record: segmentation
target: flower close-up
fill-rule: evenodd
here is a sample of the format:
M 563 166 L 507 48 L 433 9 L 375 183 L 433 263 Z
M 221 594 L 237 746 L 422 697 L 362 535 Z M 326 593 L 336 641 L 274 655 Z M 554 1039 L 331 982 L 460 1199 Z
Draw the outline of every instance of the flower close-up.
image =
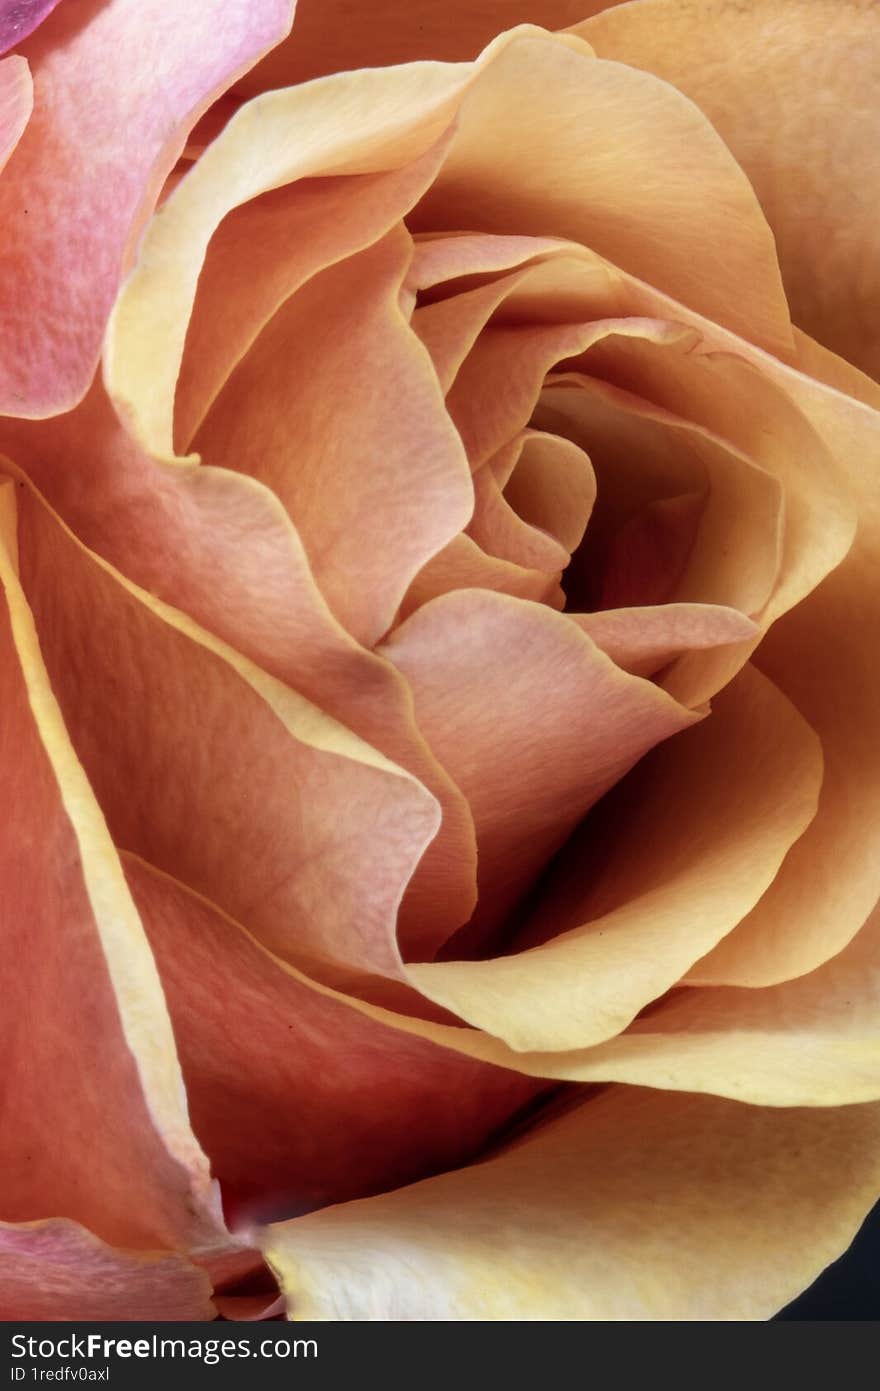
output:
M 4 1084 L 0 1206 L 0 1318 L 28 1320 L 767 1320 L 846 1250 L 880 1193 L 880 265 L 877 249 L 880 9 L 864 0 L 199 0 L 60 0 L 0 6 L 0 775 L 6 812 L 0 839 Z

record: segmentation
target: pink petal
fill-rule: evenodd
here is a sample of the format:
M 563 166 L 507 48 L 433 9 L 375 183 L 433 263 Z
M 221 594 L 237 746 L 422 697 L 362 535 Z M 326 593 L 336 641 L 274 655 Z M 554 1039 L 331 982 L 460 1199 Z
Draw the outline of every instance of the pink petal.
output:
M 212 898 L 285 956 L 330 968 L 400 973 L 395 924 L 400 896 L 422 852 L 436 830 L 440 809 L 419 783 L 290 689 L 257 668 L 178 613 L 137 589 L 79 545 L 38 501 L 23 490 L 20 544 L 23 582 L 34 612 L 49 670 L 78 752 L 92 782 L 115 841 Z
M 106 1245 L 77 1223 L 60 1219 L 16 1225 L 0 1224 L 0 1318 L 9 1321 L 142 1321 L 146 1322 L 214 1320 L 217 1313 L 210 1299 L 211 1285 L 206 1274 L 177 1253 L 122 1250 Z
M 19 44 L 42 23 L 55 7 L 59 0 L 3 0 L 0 4 L 0 55 Z
M 467 1162 L 486 1138 L 544 1085 L 401 1032 L 350 1007 L 343 997 L 317 987 L 263 950 L 251 936 L 207 902 L 138 860 L 126 857 L 126 874 L 148 931 L 170 1003 L 195 1130 L 209 1154 L 233 1225 L 295 1213 L 397 1186 L 416 1177 Z
M 0 280 L 0 332 L 6 345 L 0 375 L 0 411 L 36 417 L 71 408 L 84 393 L 97 361 L 107 316 L 144 222 L 192 124 L 219 91 L 238 76 L 287 31 L 291 18 L 291 0 L 212 0 L 196 6 L 170 6 L 163 0 L 85 0 L 60 5 L 24 46 L 34 76 L 35 112 L 0 184 L 0 221 L 4 229 L 4 260 Z
M 14 485 L 8 480 L 0 489 L 4 519 L 0 569 L 5 594 L 0 615 L 3 727 L 2 770 L 5 803 L 14 808 L 0 843 L 0 913 L 5 957 L 16 965 L 6 980 L 3 1016 L 4 1104 L 15 1121 L 5 1137 L 0 1214 L 13 1222 L 64 1214 L 116 1245 L 151 1248 L 208 1245 L 224 1236 L 206 1162 L 190 1130 L 170 1025 L 154 964 L 100 811 L 73 750 L 44 667 L 32 618 L 16 575 Z

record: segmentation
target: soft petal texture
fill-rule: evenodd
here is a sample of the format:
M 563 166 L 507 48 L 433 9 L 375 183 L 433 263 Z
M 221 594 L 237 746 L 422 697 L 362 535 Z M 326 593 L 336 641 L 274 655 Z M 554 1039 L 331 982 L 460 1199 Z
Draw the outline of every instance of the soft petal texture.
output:
M 659 74 L 693 99 L 715 126 L 750 179 L 774 233 L 792 317 L 807 332 L 875 377 L 880 375 L 876 325 L 878 280 L 875 229 L 880 190 L 880 111 L 875 95 L 880 61 L 880 16 L 871 0 L 686 0 L 642 0 L 608 10 L 576 28 L 601 55 Z
M 581 629 L 622 668 L 639 675 L 652 675 L 685 652 L 749 641 L 756 634 L 756 625 L 738 610 L 710 604 L 673 603 L 642 607 L 611 609 L 571 616 Z
M 298 0 L 295 31 L 235 87 L 237 91 L 252 94 L 337 71 L 407 62 L 420 59 L 465 60 L 474 58 L 497 33 L 520 23 L 531 23 L 551 30 L 574 24 L 613 0 L 478 0 L 445 0 L 442 5 L 433 0 L 374 0 L 367 9 L 361 0 Z
M 747 667 L 715 700 L 711 717 L 653 751 L 603 806 L 600 822 L 575 836 L 545 876 L 525 915 L 521 945 L 541 944 L 487 961 L 446 961 L 410 967 L 412 977 L 432 999 L 520 1051 L 579 1049 L 615 1036 L 648 1004 L 673 986 L 696 959 L 735 927 L 773 880 L 785 855 L 814 816 L 823 771 L 819 742 L 791 704 L 759 674 Z M 531 788 L 511 776 L 512 760 L 508 754 L 505 785 L 524 798 Z M 569 729 L 581 704 L 570 702 L 561 717 Z M 487 706 L 487 718 L 498 717 L 497 707 Z
M 233 210 L 223 219 L 208 246 L 199 281 L 174 400 L 175 440 L 179 450 L 189 450 L 194 434 L 226 379 L 265 325 L 286 299 L 311 277 L 377 241 L 408 211 L 435 176 L 449 140 L 448 134 L 411 163 L 387 172 L 305 179 L 271 190 Z
M 15 572 L 15 486 L 8 481 L 0 487 L 3 522 L 0 571 L 5 596 L 0 617 L 3 726 L 1 766 L 5 805 L 15 808 L 0 842 L 3 952 L 16 969 L 7 974 L 3 1018 L 5 1148 L 2 1185 L 2 1216 L 13 1221 L 63 1215 L 81 1222 L 108 1241 L 121 1246 L 208 1246 L 224 1232 L 206 1160 L 191 1132 L 171 1027 L 155 966 L 100 809 L 73 750 L 43 662 L 32 617 Z
M 213 1320 L 217 1314 L 210 1297 L 211 1283 L 205 1272 L 190 1264 L 183 1256 L 166 1252 L 128 1251 L 109 1247 L 79 1225 L 61 1218 L 48 1221 L 16 1225 L 0 1223 L 0 1319 L 7 1321 L 141 1321 L 148 1322 Z
M 432 188 L 414 212 L 411 225 L 418 231 L 451 229 L 564 237 L 581 242 L 616 264 L 765 347 L 787 356 L 792 351 L 789 320 L 770 231 L 747 180 L 703 114 L 669 85 L 635 69 L 594 59 L 588 50 L 568 47 L 560 41 L 524 34 L 498 50 L 464 100 L 451 150 Z
M 31 114 L 33 102 L 33 90 L 29 67 L 25 59 L 13 56 L 0 62 L 0 170 L 2 170 L 18 142 Z
M 142 241 L 138 263 L 114 309 L 104 352 L 108 387 L 137 439 L 163 458 L 173 454 L 173 397 L 198 276 L 211 234 L 231 209 L 279 185 L 315 175 L 369 174 L 400 167 L 428 150 L 459 116 L 457 131 L 442 170 L 413 215 L 416 228 L 449 227 L 464 208 L 477 208 L 485 231 L 513 218 L 518 229 L 591 238 L 598 250 L 607 245 L 634 274 L 655 275 L 663 287 L 735 327 L 748 325 L 755 338 L 781 352 L 789 350 L 788 320 L 775 269 L 772 239 L 743 177 L 703 117 L 664 83 L 618 65 L 598 63 L 578 40 L 553 37 L 525 28 L 503 35 L 473 64 L 421 63 L 338 75 L 257 98 L 238 111 L 172 195 Z M 673 184 L 663 175 L 645 186 L 640 172 L 593 158 L 606 126 L 618 149 L 620 120 L 636 125 L 630 145 L 638 168 L 659 169 L 663 162 L 639 146 L 662 130 L 678 157 L 683 140 L 694 152 L 694 167 Z M 549 104 L 534 132 L 497 150 L 484 137 L 483 125 L 503 105 L 507 116 L 496 127 L 507 132 L 511 113 L 527 114 L 532 99 Z M 658 240 L 657 219 L 691 227 L 700 248 L 724 245 L 724 258 L 705 280 L 695 278 L 694 267 L 705 264 L 687 236 Z M 507 200 L 499 178 L 514 147 L 528 163 L 518 167 L 515 187 L 534 191 Z M 563 161 L 565 197 L 554 199 L 547 184 Z M 531 99 L 524 103 L 520 87 L 525 80 Z M 530 93 L 537 81 L 544 96 Z M 571 184 L 570 168 L 582 171 Z
M 545 1084 L 478 1061 L 365 1016 L 337 996 L 318 991 L 308 980 L 259 947 L 255 939 L 207 902 L 138 860 L 125 856 L 126 873 L 147 930 L 169 1000 L 195 1129 L 223 1187 L 225 1208 L 234 1227 L 248 1219 L 265 1221 L 390 1188 L 470 1160 L 487 1138 Z
M 0 53 L 4 53 L 20 44 L 54 9 L 59 0 L 3 0 L 0 4 Z
M 413 690 L 416 717 L 431 746 L 467 798 L 474 817 L 478 851 L 479 931 L 493 932 L 586 811 L 649 747 L 692 724 L 697 717 L 649 684 L 616 668 L 568 618 L 543 607 L 485 591 L 460 589 L 431 601 L 395 630 L 383 651 L 405 675 Z M 413 977 L 426 992 L 432 968 L 420 968 Z
M 0 328 L 5 346 L 0 383 L 0 411 L 37 418 L 69 408 L 84 394 L 95 367 L 107 316 L 143 225 L 195 119 L 231 79 L 240 74 L 286 32 L 293 12 L 290 0 L 212 0 L 194 7 L 168 6 L 164 0 L 89 0 L 60 6 L 25 45 L 35 84 L 35 113 L 0 183 L 0 220 L 5 231 L 0 282 Z
M 35 497 L 23 492 L 20 546 L 23 584 L 34 608 L 48 667 L 76 747 L 104 810 L 114 841 L 212 898 L 283 956 L 321 968 L 373 970 L 393 974 L 401 970 L 394 929 L 400 895 L 439 821 L 437 804 L 418 782 L 290 689 L 118 574 L 79 544 Z
M 875 1198 L 880 1170 L 880 1107 L 873 1105 L 818 1111 L 761 1109 L 715 1099 L 615 1087 L 546 1123 L 489 1161 L 365 1201 L 340 1206 L 267 1229 L 263 1247 L 285 1288 L 294 1319 L 441 1320 L 764 1320 L 771 1316 L 846 1248 Z
M 459 534 L 428 563 L 413 580 L 401 604 L 398 618 L 402 620 L 431 599 L 454 589 L 474 588 L 496 590 L 520 598 L 546 603 L 557 609 L 564 608 L 565 596 L 559 584 L 558 574 L 549 574 L 545 571 L 527 568 L 487 554 L 467 534 Z
M 799 979 L 763 989 L 722 987 L 676 991 L 661 1007 L 635 1022 L 625 1033 L 572 1061 L 569 1075 L 581 1081 L 620 1081 L 680 1091 L 707 1092 L 761 1105 L 834 1106 L 880 1099 L 880 913 L 876 911 L 851 944 L 825 965 Z
M 469 917 L 476 897 L 473 822 L 463 796 L 432 755 L 414 721 L 411 696 L 404 680 L 390 663 L 364 650 L 335 620 L 313 579 L 300 540 L 277 498 L 256 480 L 211 467 L 165 465 L 142 453 L 120 425 L 98 381 L 76 412 L 39 425 L 6 423 L 0 436 L 82 541 L 143 588 L 179 608 L 420 779 L 442 808 L 442 823 L 409 884 L 398 927 L 402 947 L 418 959 L 431 956 L 450 931 Z
M 206 462 L 246 472 L 270 486 L 286 506 L 303 541 L 315 578 L 334 613 L 361 643 L 371 647 L 389 627 L 414 573 L 465 527 L 473 508 L 473 492 L 466 457 L 446 412 L 429 357 L 399 309 L 399 289 L 409 261 L 411 242 L 401 227 L 369 249 L 316 276 L 281 308 L 232 376 L 193 442 Z

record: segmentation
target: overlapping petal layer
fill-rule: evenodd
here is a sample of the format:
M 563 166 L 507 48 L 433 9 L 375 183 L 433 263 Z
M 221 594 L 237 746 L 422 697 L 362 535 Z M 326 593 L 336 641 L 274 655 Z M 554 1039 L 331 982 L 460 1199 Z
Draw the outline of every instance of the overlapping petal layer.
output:
M 713 123 L 748 176 L 774 232 L 784 284 L 795 323 L 872 376 L 880 376 L 880 358 L 875 327 L 878 286 L 874 232 L 876 207 L 880 198 L 880 173 L 875 153 L 880 137 L 880 114 L 874 95 L 880 51 L 880 31 L 872 4 L 858 0 L 752 0 L 746 5 L 719 0 L 681 5 L 680 0 L 653 0 L 609 8 L 576 28 L 601 55 L 656 73 L 692 98 Z
M 360 1013 L 338 996 L 316 990 L 312 983 L 261 948 L 255 939 L 207 902 L 139 860 L 125 856 L 125 871 L 152 945 L 172 1013 L 195 1128 L 222 1185 L 225 1205 L 233 1223 L 301 1212 L 368 1193 L 385 1190 L 469 1160 L 492 1133 L 547 1084 L 479 1061 Z
M 0 222 L 3 228 L 3 256 L 0 271 L 0 328 L 5 346 L 0 374 L 0 413 L 40 418 L 73 406 L 86 391 L 98 358 L 106 320 L 142 227 L 194 121 L 220 91 L 280 39 L 289 28 L 293 10 L 292 0 L 213 0 L 195 7 L 168 6 L 163 0 L 88 0 L 59 6 L 23 46 L 35 79 L 34 114 L 0 183 Z
M 765 1319 L 791 1298 L 848 1245 L 878 1187 L 880 1108 L 876 1105 L 845 1107 L 831 1111 L 769 1110 L 713 1099 L 615 1087 L 545 1124 L 493 1159 L 389 1194 L 333 1208 L 267 1229 L 264 1248 L 287 1293 L 293 1318 L 393 1320 Z
M 3 742 L 1 763 L 5 804 L 13 808 L 0 843 L 4 953 L 16 969 L 7 974 L 3 1015 L 5 1072 L 2 1217 L 20 1222 L 60 1214 L 82 1223 L 113 1244 L 134 1247 L 208 1247 L 224 1239 L 224 1230 L 206 1159 L 191 1132 L 170 1023 L 154 963 L 101 812 L 72 747 L 45 668 L 33 620 L 16 573 L 14 484 L 7 480 L 0 489 L 4 520 L 0 564 L 4 594 L 2 617 Z

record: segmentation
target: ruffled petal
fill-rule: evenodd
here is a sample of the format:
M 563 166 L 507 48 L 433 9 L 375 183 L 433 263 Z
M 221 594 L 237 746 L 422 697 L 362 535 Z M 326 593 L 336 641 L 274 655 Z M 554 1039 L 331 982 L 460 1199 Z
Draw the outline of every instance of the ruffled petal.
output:
M 213 0 L 194 6 L 170 6 L 163 0 L 88 0 L 60 5 L 23 46 L 34 76 L 35 111 L 0 184 L 0 223 L 3 227 L 4 251 L 0 290 L 0 334 L 5 342 L 0 382 L 0 412 L 34 418 L 69 409 L 84 395 L 97 361 L 106 321 L 139 234 L 192 123 L 216 95 L 284 35 L 291 23 L 292 0 Z
M 651 0 L 610 9 L 575 28 L 603 56 L 656 73 L 693 99 L 719 132 L 750 179 L 774 233 L 784 283 L 794 320 L 806 331 L 871 374 L 880 377 L 880 350 L 877 345 L 876 306 L 879 289 L 875 244 L 876 208 L 880 199 L 880 168 L 875 154 L 880 138 L 880 114 L 874 94 L 880 54 L 880 20 L 874 6 L 861 0 L 752 0 L 746 5 L 717 0 L 684 5 L 678 0 Z
M 299 695 L 202 630 L 182 614 L 141 591 L 84 548 L 34 496 L 23 491 L 20 542 L 23 584 L 34 609 L 45 656 L 74 744 L 95 788 L 117 846 L 138 854 L 213 899 L 282 955 L 323 968 L 400 972 L 395 922 L 402 891 L 438 825 L 439 809 L 431 795 L 413 778 Z
M 144 863 L 126 855 L 126 875 L 150 937 L 170 1006 L 195 1128 L 223 1188 L 225 1209 L 234 1228 L 249 1220 L 266 1221 L 394 1187 L 468 1161 L 491 1134 L 547 1084 L 470 1058 L 366 1016 L 339 996 L 322 990 L 261 948 L 254 938 L 209 903 Z
M 313 574 L 332 610 L 358 640 L 370 647 L 387 631 L 414 573 L 465 527 L 473 508 L 473 489 L 461 443 L 449 420 L 428 355 L 400 311 L 399 290 L 410 256 L 411 241 L 402 226 L 367 250 L 316 276 L 279 310 L 231 377 L 193 442 L 206 463 L 242 470 L 271 487 L 287 508 L 304 543 Z
M 792 705 L 763 677 L 748 667 L 715 699 L 711 716 L 646 756 L 629 779 L 608 795 L 596 825 L 588 819 L 545 876 L 523 915 L 518 951 L 486 961 L 445 961 L 410 967 L 412 977 L 430 998 L 521 1051 L 580 1049 L 615 1036 L 648 1004 L 674 986 L 705 950 L 735 928 L 776 876 L 783 858 L 814 817 L 823 774 L 819 742 Z M 555 768 L 545 755 L 542 775 L 529 779 L 527 756 L 540 746 L 522 735 L 523 744 L 496 764 L 505 777 L 501 793 L 480 763 L 476 764 L 501 818 L 514 796 L 528 801 L 525 812 L 515 803 L 514 829 L 532 825 Z M 557 714 L 575 776 L 585 781 L 588 753 L 574 755 L 578 716 L 600 735 L 601 686 L 592 699 L 566 699 Z M 482 727 L 469 709 L 470 727 L 459 735 L 463 757 L 492 746 L 474 733 Z M 504 710 L 494 689 L 482 715 L 493 731 L 504 729 Z M 529 853 L 517 841 L 503 866 L 514 882 Z M 540 693 L 520 704 L 531 722 L 554 705 Z M 607 749 L 625 709 L 620 694 L 603 742 Z M 480 800 L 474 807 L 480 844 Z M 542 609 L 545 620 L 566 621 Z M 556 675 L 551 690 L 563 690 Z M 642 709 L 643 737 L 649 727 Z

